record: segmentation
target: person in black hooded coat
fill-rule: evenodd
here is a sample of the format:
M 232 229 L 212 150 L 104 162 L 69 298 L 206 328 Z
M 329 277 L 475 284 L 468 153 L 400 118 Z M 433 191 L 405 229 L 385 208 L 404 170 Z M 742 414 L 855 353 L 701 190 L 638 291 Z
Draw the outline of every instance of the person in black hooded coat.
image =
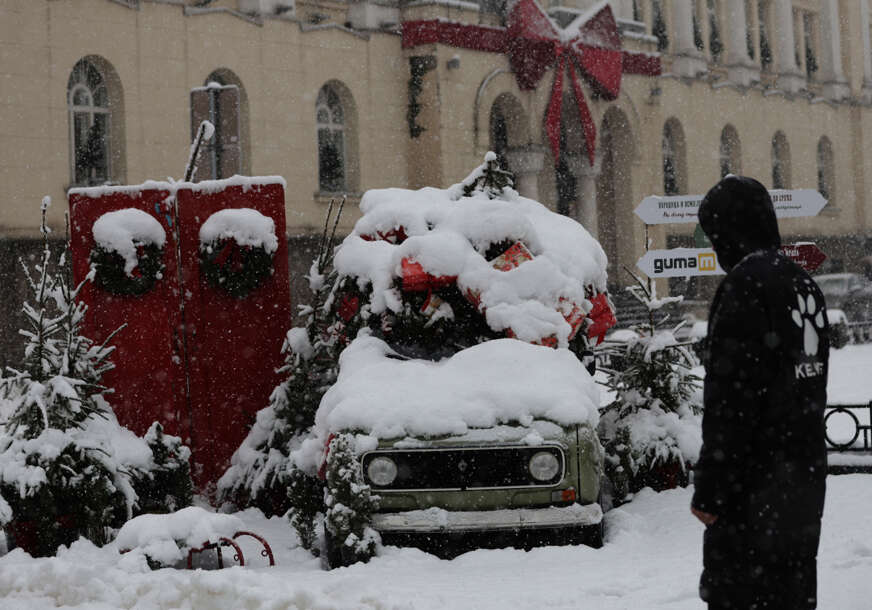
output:
M 691 511 L 706 525 L 700 595 L 711 609 L 804 609 L 816 607 L 816 561 L 823 509 L 827 465 L 824 420 L 829 346 L 827 317 L 822 293 L 806 272 L 778 251 L 781 242 L 773 205 L 767 189 L 754 179 L 729 175 L 711 189 L 699 207 L 699 220 L 727 274 L 718 289 L 710 309 L 705 366 L 703 444 L 695 472 Z

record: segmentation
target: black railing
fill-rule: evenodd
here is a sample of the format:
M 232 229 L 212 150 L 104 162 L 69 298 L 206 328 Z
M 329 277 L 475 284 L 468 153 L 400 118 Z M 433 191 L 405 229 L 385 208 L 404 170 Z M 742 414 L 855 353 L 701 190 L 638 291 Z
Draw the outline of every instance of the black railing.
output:
M 867 452 L 872 451 L 872 402 L 867 404 L 853 405 L 828 405 L 825 414 L 825 426 L 831 417 L 838 414 L 847 415 L 853 420 L 854 434 L 850 439 L 833 440 L 828 430 L 826 434 L 826 441 L 830 452 Z M 861 417 L 857 414 L 866 416 L 867 422 L 863 423 Z
M 861 343 L 868 343 L 872 342 L 872 319 L 860 322 L 855 322 L 847 324 L 848 334 L 852 343 L 858 344 Z

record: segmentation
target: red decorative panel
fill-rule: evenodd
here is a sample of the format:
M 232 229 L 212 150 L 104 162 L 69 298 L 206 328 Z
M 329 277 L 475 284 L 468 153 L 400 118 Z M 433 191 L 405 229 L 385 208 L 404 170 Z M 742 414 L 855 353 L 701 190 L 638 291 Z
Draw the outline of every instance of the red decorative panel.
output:
M 178 199 L 182 280 L 185 290 L 185 321 L 192 421 L 192 438 L 196 456 L 195 480 L 202 489 L 204 483 L 217 480 L 229 464 L 230 457 L 246 436 L 258 410 L 267 406 L 270 394 L 280 380 L 275 371 L 282 362 L 280 351 L 291 317 L 283 188 L 278 184 L 231 186 L 219 192 L 179 190 Z M 213 213 L 226 208 L 251 208 L 273 219 L 278 239 L 278 248 L 273 259 L 273 274 L 244 298 L 237 298 L 208 283 L 199 265 L 199 229 Z
M 123 324 L 127 326 L 114 337 L 115 351 L 112 358 L 116 368 L 104 376 L 105 384 L 116 391 L 108 397 L 120 422 L 138 434 L 144 434 L 153 421 L 160 420 L 168 433 L 189 439 L 189 421 L 185 395 L 185 382 L 181 341 L 174 210 L 170 190 L 156 188 L 142 190 L 126 189 L 96 190 L 70 193 L 72 259 L 74 276 L 78 282 L 88 273 L 90 256 L 95 244 L 92 230 L 94 222 L 106 213 L 131 208 L 142 210 L 158 220 L 166 233 L 166 244 L 163 250 L 164 276 L 147 292 L 139 296 L 112 294 L 90 282 L 83 288 L 82 297 L 88 307 L 84 327 L 85 334 L 100 343 Z
M 70 197 L 74 277 L 82 279 L 89 270 L 89 257 L 94 246 L 93 223 L 105 213 L 130 208 L 140 209 L 160 221 L 168 239 L 163 251 L 164 273 L 151 290 L 139 296 L 117 296 L 89 282 L 82 295 L 88 307 L 85 332 L 100 342 L 122 324 L 128 324 L 114 339 L 116 368 L 104 378 L 116 392 L 109 398 L 121 423 L 142 435 L 154 420 L 160 420 L 169 433 L 181 436 L 192 448 L 192 468 L 196 486 L 203 492 L 222 475 L 253 422 L 257 411 L 268 404 L 270 393 L 280 380 L 275 371 L 282 361 L 280 351 L 291 317 L 283 187 L 278 183 L 254 179 L 242 184 L 232 181 L 203 183 L 183 186 L 164 184 L 71 191 Z M 248 295 L 234 296 L 207 281 L 200 264 L 200 227 L 214 212 L 230 208 L 250 208 L 272 219 L 278 243 L 272 262 L 272 271 Z

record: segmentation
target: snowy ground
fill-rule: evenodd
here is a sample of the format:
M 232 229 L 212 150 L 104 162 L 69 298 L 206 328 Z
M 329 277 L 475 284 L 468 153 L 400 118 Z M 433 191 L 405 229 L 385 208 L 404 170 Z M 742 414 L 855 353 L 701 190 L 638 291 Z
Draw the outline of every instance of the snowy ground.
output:
M 239 514 L 248 528 L 267 537 L 276 553 L 277 567 L 265 567 L 250 547 L 245 554 L 254 566 L 216 571 L 150 570 L 130 556 L 122 556 L 112 546 L 99 549 L 82 540 L 52 559 L 32 559 L 18 549 L 0 558 L 0 610 L 70 607 L 105 610 L 120 608 L 205 608 L 218 610 L 311 608 L 320 610 L 361 608 L 384 609 L 489 609 L 580 608 L 598 610 L 625 609 L 703 609 L 697 597 L 697 582 L 700 569 L 702 526 L 687 512 L 692 490 L 682 489 L 657 494 L 644 490 L 631 503 L 606 514 L 606 544 L 601 550 L 579 547 L 547 547 L 528 552 L 514 550 L 476 551 L 446 562 L 412 549 L 388 548 L 369 564 L 326 572 L 314 558 L 297 547 L 295 537 L 282 519 L 265 520 L 256 510 Z M 859 610 L 869 608 L 872 597 L 872 521 L 868 517 L 872 502 L 872 474 L 830 476 L 819 560 L 820 610 Z M 860 403 L 872 400 L 872 344 L 832 351 L 830 403 Z
M 688 512 L 691 490 L 681 489 L 658 494 L 645 490 L 630 504 L 607 514 L 606 544 L 600 551 L 584 547 L 548 547 L 526 552 L 514 550 L 476 551 L 446 562 L 416 550 L 389 548 L 370 563 L 325 573 L 317 561 L 294 547 L 294 539 L 281 519 L 264 520 L 252 510 L 242 515 L 251 529 L 266 534 L 277 553 L 278 567 L 231 568 L 219 571 L 148 570 L 123 560 L 113 548 L 98 549 L 83 540 L 53 559 L 35 560 L 17 550 L 0 560 L 0 608 L 33 610 L 63 606 L 94 609 L 137 608 L 205 608 L 218 610 L 311 608 L 316 609 L 540 609 L 701 609 L 696 586 L 700 567 L 702 527 Z M 872 501 L 872 476 L 855 474 L 830 477 L 819 563 L 821 610 L 867 610 L 872 593 L 872 522 L 867 517 Z

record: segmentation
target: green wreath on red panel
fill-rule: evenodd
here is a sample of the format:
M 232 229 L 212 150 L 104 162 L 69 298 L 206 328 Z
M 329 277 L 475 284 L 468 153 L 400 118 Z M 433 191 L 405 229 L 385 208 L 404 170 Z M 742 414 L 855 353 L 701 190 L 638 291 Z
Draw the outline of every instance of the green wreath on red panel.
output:
M 126 272 L 125 260 L 118 252 L 96 245 L 90 253 L 90 263 L 95 272 L 95 283 L 97 287 L 113 295 L 126 296 L 140 296 L 152 290 L 158 280 L 162 279 L 165 268 L 163 261 L 164 249 L 153 243 L 136 243 L 137 264 L 130 273 Z
M 224 238 L 213 241 L 200 249 L 200 269 L 209 285 L 239 299 L 245 298 L 274 273 L 273 258 L 274 254 L 269 252 L 262 246 L 241 246 L 232 238 Z

